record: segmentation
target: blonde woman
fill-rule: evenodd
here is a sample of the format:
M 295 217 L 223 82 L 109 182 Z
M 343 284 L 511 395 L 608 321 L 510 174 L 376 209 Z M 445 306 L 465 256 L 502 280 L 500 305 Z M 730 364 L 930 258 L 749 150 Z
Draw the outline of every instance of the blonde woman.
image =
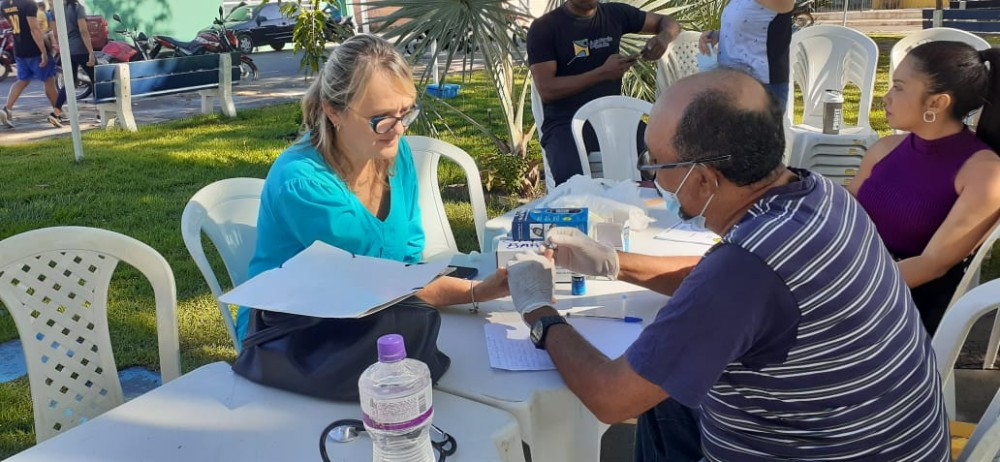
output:
M 418 201 L 418 187 L 411 151 L 402 135 L 419 113 L 411 69 L 390 42 L 372 35 L 356 35 L 334 49 L 302 101 L 304 135 L 276 159 L 266 179 L 259 214 L 257 247 L 249 269 L 250 277 L 276 267 L 318 240 L 357 254 L 414 263 L 420 260 L 424 245 Z M 415 295 L 435 307 L 488 300 L 507 295 L 505 271 L 482 282 L 446 277 L 438 278 Z M 248 333 L 249 310 L 242 308 L 238 318 L 238 331 L 241 338 Z

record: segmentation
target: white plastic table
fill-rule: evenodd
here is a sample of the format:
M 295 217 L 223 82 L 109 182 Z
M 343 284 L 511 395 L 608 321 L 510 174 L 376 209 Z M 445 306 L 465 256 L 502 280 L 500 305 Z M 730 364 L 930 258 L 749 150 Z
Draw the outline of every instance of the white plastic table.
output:
M 567 387 L 556 371 L 507 371 L 490 368 L 483 325 L 488 322 L 489 312 L 515 310 L 509 298 L 480 304 L 481 314 L 471 314 L 466 305 L 443 309 L 442 325 L 438 341 L 439 347 L 452 358 L 452 365 L 438 383 L 438 389 L 506 410 L 517 418 L 525 441 L 530 447 L 532 460 L 550 462 L 599 461 L 601 436 L 608 427 L 600 422 Z M 586 281 L 586 296 L 571 296 L 569 284 L 556 284 L 557 310 L 592 309 L 596 306 L 605 306 L 606 314 L 638 316 L 648 325 L 669 297 L 624 282 L 592 279 Z M 647 211 L 658 220 L 649 228 L 631 233 L 631 252 L 655 255 L 701 256 L 709 246 L 653 239 L 655 235 L 678 221 L 661 208 Z M 459 255 L 452 259 L 453 264 L 478 267 L 478 278 L 483 278 L 496 270 L 495 253 L 479 255 Z M 495 233 L 503 228 L 504 220 L 494 219 Z M 623 295 L 626 309 L 622 313 Z
M 360 417 L 360 407 L 355 404 L 329 402 L 258 385 L 234 374 L 228 364 L 219 362 L 204 366 L 60 435 L 7 459 L 12 462 L 53 461 L 61 460 L 110 462 L 119 461 L 305 461 L 320 460 L 318 445 L 320 432 L 333 420 Z M 524 461 L 519 428 L 514 418 L 504 411 L 439 391 L 434 391 L 434 423 L 456 438 L 458 451 L 447 461 Z M 362 462 L 372 460 L 371 439 L 364 435 L 351 443 L 328 442 L 327 446 L 331 461 Z

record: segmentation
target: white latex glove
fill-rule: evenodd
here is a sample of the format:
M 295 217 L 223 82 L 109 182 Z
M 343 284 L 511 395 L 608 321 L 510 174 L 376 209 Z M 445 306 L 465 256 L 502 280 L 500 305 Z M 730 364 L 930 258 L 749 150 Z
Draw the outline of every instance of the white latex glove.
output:
M 557 265 L 576 273 L 587 275 L 608 277 L 614 280 L 619 276 L 619 261 L 617 253 L 614 248 L 593 240 L 577 228 L 563 227 L 551 229 L 548 233 L 546 243 L 553 251 L 553 257 Z
M 552 261 L 542 255 L 532 252 L 525 252 L 515 256 L 515 261 L 507 266 L 509 286 L 514 305 L 518 312 L 523 316 L 538 308 L 545 306 L 554 306 L 553 300 L 555 267 Z

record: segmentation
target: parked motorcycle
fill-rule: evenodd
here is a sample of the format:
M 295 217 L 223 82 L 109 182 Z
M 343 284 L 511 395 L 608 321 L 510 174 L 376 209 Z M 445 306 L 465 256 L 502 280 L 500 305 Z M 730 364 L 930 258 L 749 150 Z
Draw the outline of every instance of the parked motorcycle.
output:
M 112 18 L 121 25 L 122 29 L 115 31 L 133 41 L 131 45 L 125 42 L 119 41 L 109 41 L 100 51 L 94 54 L 98 64 L 117 63 L 145 60 L 149 60 L 154 54 L 150 53 L 148 37 L 143 33 L 130 28 L 124 23 L 119 15 L 115 13 Z
M 15 63 L 14 56 L 13 30 L 7 22 L 0 20 L 0 81 L 6 79 L 13 71 L 13 67 Z
M 224 25 L 229 15 L 224 14 L 224 9 L 219 6 L 219 17 L 214 19 L 212 28 L 201 31 L 191 42 L 184 42 L 165 35 L 156 35 L 151 38 L 155 44 L 153 48 L 153 55 L 159 57 L 163 53 L 169 53 L 175 56 L 189 56 L 218 53 L 230 53 L 239 51 L 237 36 Z M 257 80 L 259 72 L 255 62 L 248 55 L 240 53 L 240 65 L 242 77 L 251 80 Z M 241 2 L 238 6 L 244 6 L 246 2 Z
M 813 16 L 815 0 L 801 0 L 796 2 L 791 12 L 792 24 L 792 28 L 793 32 L 800 30 L 803 28 L 813 25 L 815 21 Z

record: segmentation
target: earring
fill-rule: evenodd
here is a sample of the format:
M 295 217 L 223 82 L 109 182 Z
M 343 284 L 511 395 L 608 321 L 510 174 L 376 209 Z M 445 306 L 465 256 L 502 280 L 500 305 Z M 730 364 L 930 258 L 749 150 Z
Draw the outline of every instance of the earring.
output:
M 928 110 L 923 113 L 923 121 L 926 123 L 932 123 L 936 122 L 936 113 L 932 111 Z

